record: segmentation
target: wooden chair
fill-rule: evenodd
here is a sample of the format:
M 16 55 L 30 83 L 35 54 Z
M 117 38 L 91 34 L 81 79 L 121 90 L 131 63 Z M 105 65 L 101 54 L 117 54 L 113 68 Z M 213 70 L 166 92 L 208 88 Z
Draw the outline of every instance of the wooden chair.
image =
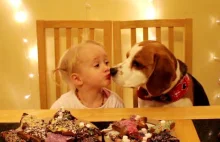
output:
M 174 46 L 179 44 L 178 43 L 178 42 L 182 42 L 186 54 L 184 56 L 184 62 L 188 65 L 188 69 L 191 74 L 192 71 L 192 19 L 163 19 L 159 20 L 147 20 L 125 21 L 114 21 L 113 24 L 113 44 L 114 56 L 113 65 L 114 65 L 122 61 L 122 57 L 127 53 L 122 53 L 122 47 L 123 43 L 122 40 L 123 36 L 127 36 L 129 33 L 123 34 L 122 36 L 122 31 L 126 29 L 130 30 L 130 44 L 129 47 L 133 46 L 137 41 L 137 28 L 141 28 L 143 32 L 141 34 L 143 38 L 142 40 L 146 40 L 150 39 L 149 34 L 150 30 L 155 30 L 155 32 L 156 40 L 166 44 L 169 49 L 173 52 L 174 52 Z M 131 107 L 137 107 L 138 105 L 137 97 L 135 94 L 135 89 L 134 91 L 131 95 L 123 93 L 124 89 L 122 88 L 117 85 L 115 86 L 115 90 L 124 100 L 126 106 Z M 132 100 L 133 104 L 126 104 L 129 100 Z M 162 36 L 165 32 L 166 34 L 167 35 L 163 36 Z M 179 31 L 181 28 L 181 32 Z M 163 41 L 164 36 L 165 38 Z
M 52 57 L 56 59 L 54 61 L 55 66 L 57 65 L 61 55 L 61 39 L 65 38 L 66 46 L 66 48 L 69 48 L 73 43 L 73 39 L 74 37 L 78 39 L 78 42 L 81 42 L 83 39 L 83 35 L 87 29 L 88 35 L 87 39 L 96 40 L 96 34 L 98 31 L 100 35 L 100 30 L 102 30 L 103 35 L 99 37 L 98 41 L 102 40 L 105 47 L 110 58 L 112 55 L 112 22 L 110 21 L 48 21 L 38 20 L 36 24 L 37 24 L 37 34 L 38 56 L 38 61 L 39 77 L 40 99 L 40 105 L 41 109 L 45 109 L 49 108 L 51 104 L 48 103 L 49 100 L 48 93 L 52 87 L 48 86 L 48 81 L 52 79 L 51 76 L 51 70 L 48 70 L 47 63 L 48 65 L 48 57 L 47 59 L 48 50 L 54 50 L 55 56 Z M 46 30 L 47 30 L 52 28 L 53 32 L 54 46 L 52 47 L 47 47 L 46 44 L 47 39 Z M 61 86 L 57 85 L 56 86 L 55 99 L 59 98 L 61 94 Z M 56 79 L 57 84 L 59 84 L 61 82 L 58 76 L 57 75 L 55 81 Z M 64 34 L 60 31 L 64 29 Z M 56 100 L 51 100 L 49 101 L 53 102 Z M 74 33 L 73 30 L 74 30 L 78 31 Z M 55 85 L 56 83 L 52 84 Z

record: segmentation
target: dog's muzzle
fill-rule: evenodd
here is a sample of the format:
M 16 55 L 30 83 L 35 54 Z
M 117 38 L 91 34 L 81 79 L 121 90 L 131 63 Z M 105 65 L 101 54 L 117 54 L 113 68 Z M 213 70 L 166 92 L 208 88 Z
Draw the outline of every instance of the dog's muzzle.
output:
M 117 74 L 118 70 L 117 68 L 110 68 L 110 74 L 111 76 L 115 76 Z

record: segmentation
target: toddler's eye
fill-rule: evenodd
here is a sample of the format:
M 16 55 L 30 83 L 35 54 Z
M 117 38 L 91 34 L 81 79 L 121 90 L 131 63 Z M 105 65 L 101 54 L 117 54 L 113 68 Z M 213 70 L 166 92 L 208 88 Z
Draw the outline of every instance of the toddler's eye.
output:
M 94 67 L 98 68 L 99 66 L 99 64 L 96 64 Z
M 109 61 L 105 61 L 105 64 L 108 65 L 109 63 Z

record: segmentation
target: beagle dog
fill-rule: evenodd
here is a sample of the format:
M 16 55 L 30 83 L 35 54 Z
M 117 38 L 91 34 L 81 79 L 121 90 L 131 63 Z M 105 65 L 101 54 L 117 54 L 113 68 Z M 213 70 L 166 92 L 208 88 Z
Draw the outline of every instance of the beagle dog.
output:
M 124 87 L 129 87 L 133 88 L 137 87 L 138 103 L 139 107 L 164 106 L 180 107 L 183 106 L 201 106 L 210 105 L 206 94 L 202 86 L 191 74 L 187 73 L 187 66 L 181 61 L 176 58 L 164 45 L 159 42 L 155 41 L 145 41 L 135 44 L 127 54 L 127 59 L 123 62 L 119 64 L 114 67 L 110 68 L 110 73 L 115 83 Z

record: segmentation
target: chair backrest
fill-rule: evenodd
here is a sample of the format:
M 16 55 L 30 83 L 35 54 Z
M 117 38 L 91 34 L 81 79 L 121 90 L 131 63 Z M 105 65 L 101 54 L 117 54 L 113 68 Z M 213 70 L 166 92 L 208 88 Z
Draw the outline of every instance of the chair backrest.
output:
M 51 72 L 48 68 L 48 63 L 51 59 L 47 57 L 50 52 L 54 52 L 54 55 L 50 57 L 54 58 L 53 63 L 55 67 L 53 69 L 58 65 L 58 62 L 61 56 L 62 52 L 61 46 L 64 45 L 68 48 L 74 43 L 74 38 L 79 43 L 84 39 L 83 35 L 86 35 L 85 32 L 87 33 L 87 39 L 96 40 L 102 42 L 104 46 L 107 51 L 109 57 L 112 57 L 112 21 L 48 21 L 38 20 L 36 24 L 37 24 L 37 34 L 38 56 L 38 61 L 39 77 L 40 99 L 40 107 L 43 109 L 49 108 L 51 104 L 48 102 L 53 102 L 60 97 L 62 91 L 60 86 L 55 83 L 60 84 L 61 82 L 58 76 L 56 75 L 54 83 L 56 89 L 55 94 L 54 100 L 49 100 L 48 93 L 51 89 L 51 84 L 47 83 L 52 79 Z M 47 46 L 47 38 L 53 39 L 53 46 Z M 46 34 L 48 29 L 52 30 L 51 34 L 48 35 Z M 111 65 L 111 60 L 110 63 Z
M 114 21 L 113 24 L 113 44 L 114 56 L 113 65 L 119 63 L 123 60 L 123 56 L 125 56 L 125 53 L 122 53 L 123 48 L 123 44 L 125 44 L 129 46 L 130 47 L 136 43 L 137 41 L 138 43 L 137 38 L 142 38 L 141 40 L 155 39 L 163 43 L 175 54 L 181 47 L 185 51 L 180 53 L 184 53 L 183 58 L 182 60 L 186 63 L 188 67 L 188 70 L 191 74 L 192 70 L 192 19 L 161 19 L 159 20 L 147 20 L 125 21 Z M 128 107 L 136 107 L 138 106 L 138 102 L 137 97 L 135 94 L 136 90 L 133 91 L 133 94 L 129 95 L 128 93 L 122 93 L 124 92 L 124 88 L 120 87 L 117 85 L 115 86 L 115 90 L 125 101 L 125 106 L 128 101 L 132 104 L 127 104 Z M 130 38 L 125 38 L 129 36 L 129 31 L 125 32 L 122 31 L 124 30 L 130 30 Z M 137 30 L 141 30 L 141 34 L 138 34 Z M 125 42 L 131 40 L 130 41 L 130 43 L 126 43 Z M 153 35 L 154 37 L 149 37 Z M 179 43 L 182 42 L 182 44 Z M 125 43 L 123 40 L 124 39 Z

